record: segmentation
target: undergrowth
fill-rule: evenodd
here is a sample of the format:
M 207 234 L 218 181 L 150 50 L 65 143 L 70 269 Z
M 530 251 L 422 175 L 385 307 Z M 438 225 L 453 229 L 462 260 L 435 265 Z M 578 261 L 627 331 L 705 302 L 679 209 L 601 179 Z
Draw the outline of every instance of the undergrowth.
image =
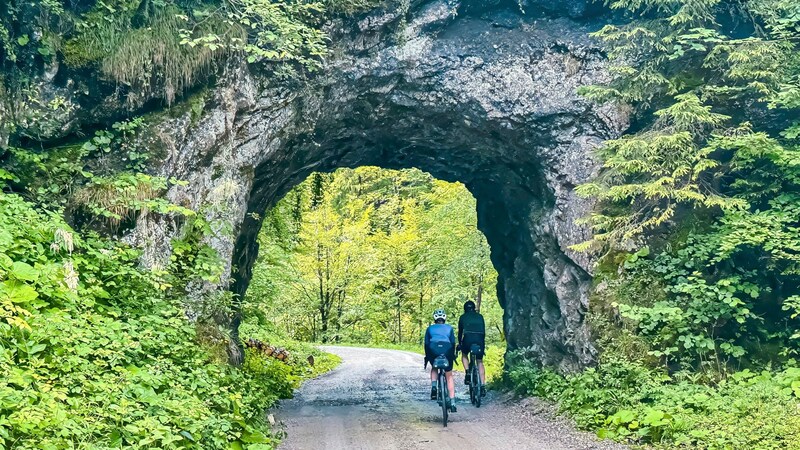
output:
M 316 377 L 333 369 L 341 363 L 341 358 L 336 355 L 322 351 L 313 344 L 297 341 L 280 335 L 259 325 L 257 320 L 251 320 L 243 323 L 240 328 L 240 333 L 244 339 L 253 338 L 263 341 L 275 347 L 286 349 L 289 353 L 288 365 L 291 369 L 291 375 L 298 382 L 304 379 Z
M 740 371 L 715 385 L 698 384 L 687 374 L 670 375 L 637 362 L 631 362 L 621 358 L 606 357 L 598 366 L 576 375 L 566 376 L 528 364 L 517 364 L 507 375 L 519 393 L 538 396 L 557 402 L 563 412 L 569 413 L 581 428 L 596 430 L 600 437 L 629 442 L 650 444 L 658 448 L 681 448 L 722 450 L 735 449 L 800 449 L 800 368 L 793 367 L 777 372 L 766 371 L 760 372 Z
M 38 210 L 18 195 L 0 193 L 0 374 L 0 447 L 17 449 L 176 448 L 228 449 L 233 448 L 266 449 L 276 444 L 265 420 L 265 411 L 280 398 L 289 397 L 302 378 L 335 364 L 327 357 L 318 354 L 317 359 L 324 363 L 309 371 L 304 347 L 295 350 L 292 364 L 250 354 L 243 368 L 234 368 L 208 346 L 208 328 L 222 332 L 212 324 L 194 324 L 186 320 L 180 299 L 171 297 L 166 275 L 138 269 L 138 251 L 91 233 L 78 234 L 56 214 Z

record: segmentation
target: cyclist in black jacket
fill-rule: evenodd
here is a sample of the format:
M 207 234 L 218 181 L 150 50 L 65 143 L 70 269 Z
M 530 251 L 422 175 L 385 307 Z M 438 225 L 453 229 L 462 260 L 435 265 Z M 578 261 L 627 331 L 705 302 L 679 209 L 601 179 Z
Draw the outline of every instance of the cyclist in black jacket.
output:
M 459 318 L 458 327 L 458 340 L 460 349 L 462 353 L 462 362 L 464 369 L 468 368 L 469 361 L 468 358 L 472 344 L 477 344 L 479 348 L 476 356 L 481 380 L 481 396 L 485 396 L 485 368 L 483 362 L 483 358 L 485 350 L 485 324 L 483 316 L 476 311 L 476 306 L 474 302 L 470 300 L 464 304 L 464 314 Z M 469 384 L 469 375 L 467 371 L 464 383 Z

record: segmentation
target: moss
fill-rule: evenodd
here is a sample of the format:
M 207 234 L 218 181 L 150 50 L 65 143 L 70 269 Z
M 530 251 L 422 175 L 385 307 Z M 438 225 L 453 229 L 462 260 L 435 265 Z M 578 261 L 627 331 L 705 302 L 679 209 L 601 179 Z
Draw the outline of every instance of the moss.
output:
M 157 161 L 162 160 L 167 156 L 169 149 L 166 144 L 159 135 L 159 127 L 167 121 L 171 119 L 179 119 L 188 116 L 190 123 L 190 127 L 194 127 L 198 123 L 205 113 L 207 103 L 210 96 L 210 90 L 206 89 L 201 89 L 185 100 L 171 106 L 171 107 L 149 113 L 144 116 L 144 126 L 139 133 L 141 140 L 147 149 L 149 157 L 149 161 Z
M 216 180 L 220 178 L 224 175 L 225 171 L 224 167 L 220 165 L 215 165 L 213 168 L 213 172 L 211 178 L 212 180 Z
M 621 266 L 630 255 L 630 253 L 626 251 L 616 249 L 612 249 L 611 251 L 599 259 L 596 269 L 596 274 L 595 281 L 600 282 L 607 278 L 615 278 L 618 274 L 619 267 Z
M 139 106 L 157 92 L 162 94 L 169 104 L 213 71 L 214 62 L 228 54 L 225 45 L 212 49 L 202 45 L 193 47 L 181 43 L 181 30 L 188 25 L 181 17 L 185 12 L 173 6 L 163 8 L 143 18 L 136 15 L 135 5 L 140 2 L 120 1 L 110 15 L 106 6 L 100 5 L 82 17 L 82 30 L 66 42 L 63 49 L 64 60 L 67 65 L 75 68 L 90 67 L 99 67 L 103 75 L 115 82 L 130 87 L 128 101 Z M 244 32 L 236 25 L 231 25 L 219 20 L 205 20 L 196 26 L 195 32 L 201 35 L 216 34 L 232 38 L 245 38 Z M 133 23 L 135 17 L 140 24 L 137 28 Z
M 190 118 L 192 126 L 196 125 L 197 123 L 203 115 L 207 101 L 207 95 L 208 91 L 205 90 L 189 98 L 187 102 L 190 110 L 191 114 Z
M 100 62 L 108 55 L 113 52 L 130 31 L 130 22 L 138 2 L 130 0 L 124 1 L 119 0 L 110 4 L 99 3 L 90 11 L 82 16 L 77 26 L 77 32 L 75 36 L 65 42 L 62 50 L 64 61 L 68 66 L 76 68 L 88 67 Z
M 323 2 L 327 11 L 334 14 L 343 14 L 350 15 L 366 11 L 387 2 L 384 0 L 327 0 Z

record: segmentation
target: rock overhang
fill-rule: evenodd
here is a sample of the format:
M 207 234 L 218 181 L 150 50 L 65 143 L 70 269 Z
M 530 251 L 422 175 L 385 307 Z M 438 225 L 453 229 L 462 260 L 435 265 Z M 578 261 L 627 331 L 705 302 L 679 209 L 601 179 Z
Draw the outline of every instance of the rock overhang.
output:
M 175 186 L 167 193 L 171 201 L 197 209 L 213 222 L 224 221 L 232 233 L 209 236 L 206 241 L 229 263 L 231 277 L 223 282 L 192 285 L 190 295 L 195 299 L 226 286 L 243 296 L 258 251 L 256 238 L 264 212 L 311 172 L 366 165 L 396 168 L 418 167 L 444 180 L 464 182 L 477 198 L 479 225 L 492 247 L 492 260 L 499 274 L 498 295 L 505 309 L 505 323 L 509 348 L 524 351 L 546 364 L 568 372 L 591 363 L 596 355 L 584 317 L 588 307 L 591 259 L 568 249 L 588 237 L 588 230 L 574 223 L 593 206 L 575 194 L 574 188 L 598 170 L 592 151 L 605 139 L 617 136 L 628 126 L 624 108 L 599 107 L 579 98 L 577 87 L 609 80 L 603 50 L 587 36 L 594 17 L 579 8 L 554 19 L 541 2 L 523 1 L 529 8 L 539 4 L 542 14 L 520 14 L 518 2 L 497 2 L 495 7 L 472 8 L 477 2 L 414 2 L 403 20 L 397 12 L 385 11 L 339 22 L 332 55 L 321 72 L 300 85 L 278 82 L 253 67 L 233 61 L 206 94 L 202 117 L 164 117 L 143 140 L 164 150 L 151 172 L 188 181 L 186 186 Z M 144 264 L 157 265 L 169 256 L 170 240 L 180 232 L 180 224 L 169 218 L 152 215 L 141 218 L 127 241 L 145 247 Z

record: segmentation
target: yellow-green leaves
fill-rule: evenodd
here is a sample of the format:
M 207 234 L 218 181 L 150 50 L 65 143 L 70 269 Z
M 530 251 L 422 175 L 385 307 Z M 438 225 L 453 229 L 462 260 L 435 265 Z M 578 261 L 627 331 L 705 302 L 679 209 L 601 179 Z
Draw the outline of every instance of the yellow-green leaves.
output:
M 332 174 L 315 174 L 293 190 L 267 215 L 259 240 L 261 250 L 245 303 L 247 308 L 267 312 L 269 323 L 296 338 L 315 340 L 335 339 L 368 343 L 395 342 L 418 342 L 433 309 L 444 306 L 448 311 L 461 309 L 462 298 L 481 298 L 490 336 L 497 340 L 502 315 L 496 299 L 496 274 L 489 259 L 489 247 L 483 234 L 478 230 L 475 199 L 462 185 L 437 180 L 419 170 L 393 171 L 370 166 L 352 170 L 343 169 Z
M 21 281 L 30 282 L 34 282 L 38 279 L 39 275 L 39 271 L 30 265 L 24 262 L 18 261 L 13 262 L 7 275 L 9 277 L 16 280 Z

